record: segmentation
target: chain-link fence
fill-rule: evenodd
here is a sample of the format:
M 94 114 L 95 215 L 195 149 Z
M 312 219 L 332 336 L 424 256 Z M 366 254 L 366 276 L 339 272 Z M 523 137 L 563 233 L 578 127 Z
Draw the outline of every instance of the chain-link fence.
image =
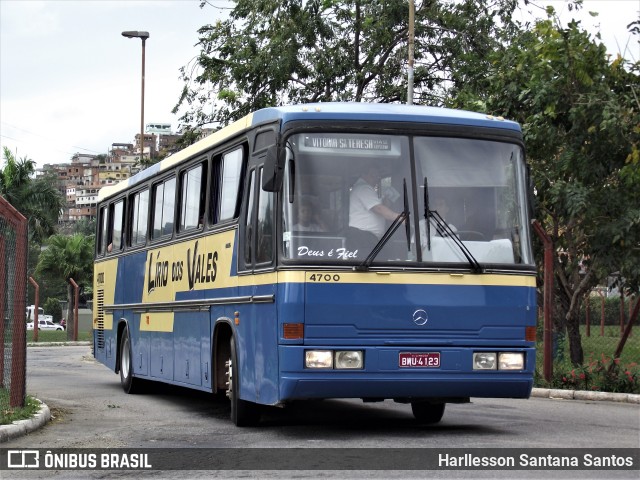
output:
M 617 295 L 613 296 L 606 296 L 603 292 L 596 290 L 581 307 L 579 316 L 581 344 L 584 355 L 585 362 L 596 359 L 609 358 L 613 356 L 631 316 L 637 298 Z M 640 330 L 632 331 L 621 353 L 620 360 L 624 363 L 636 362 L 640 360 Z M 569 347 L 566 331 L 554 331 L 552 352 L 554 363 L 569 361 Z
M 26 328 L 25 323 L 27 276 L 27 220 L 0 196 L 0 411 L 4 412 L 16 407 L 24 406 L 26 391 Z
M 630 297 L 623 295 L 607 296 L 605 291 L 595 289 L 582 306 L 579 315 L 580 344 L 583 354 L 583 364 L 574 364 L 571 360 L 571 340 L 568 336 L 566 329 L 560 329 L 554 321 L 550 352 L 553 376 L 549 383 L 553 386 L 562 388 L 613 391 L 619 391 L 629 393 L 640 393 L 640 330 L 637 317 L 634 313 L 638 299 L 637 295 Z M 543 316 L 539 315 L 537 372 L 541 377 L 544 363 Z M 537 383 L 544 387 L 547 383 L 540 377 Z M 625 341 L 620 343 L 627 330 Z M 629 322 L 633 322 L 629 329 Z

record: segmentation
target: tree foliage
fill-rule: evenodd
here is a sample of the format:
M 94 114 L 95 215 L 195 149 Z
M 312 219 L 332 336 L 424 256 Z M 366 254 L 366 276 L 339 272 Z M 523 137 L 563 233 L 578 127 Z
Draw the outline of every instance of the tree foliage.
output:
M 578 309 L 593 286 L 615 271 L 627 288 L 637 292 L 640 278 L 640 191 L 637 187 L 640 177 L 639 149 L 640 145 L 640 63 L 632 64 L 620 57 L 611 59 L 597 36 L 594 40 L 575 20 L 563 27 L 549 9 L 549 18 L 516 36 L 504 51 L 493 58 L 492 67 L 484 77 L 481 91 L 478 83 L 462 91 L 452 104 L 461 107 L 480 106 L 487 112 L 517 120 L 522 124 L 537 195 L 538 209 L 537 216 L 554 243 L 557 254 L 554 269 L 557 287 L 558 325 L 568 330 L 572 361 L 578 365 L 583 361 L 578 322 Z
M 74 291 L 69 279 L 73 279 L 78 285 L 91 283 L 93 267 L 94 237 L 81 234 L 75 234 L 71 236 L 54 235 L 49 238 L 46 249 L 41 253 L 36 270 L 37 275 L 45 275 L 51 278 L 63 278 L 67 284 L 68 309 L 67 314 L 67 338 L 73 338 L 73 323 L 70 316 L 74 306 Z
M 201 52 L 194 63 L 183 67 L 182 75 L 185 85 L 174 111 L 186 106 L 189 110 L 180 118 L 184 126 L 195 128 L 212 123 L 225 125 L 259 108 L 294 103 L 341 101 L 406 102 L 407 76 L 408 1 L 404 0 L 237 0 L 228 19 L 199 29 Z M 454 74 L 459 63 L 472 58 L 480 71 L 483 61 L 499 42 L 497 23 L 508 26 L 518 0 L 468 0 L 453 2 L 431 0 L 418 3 L 415 14 L 415 56 L 414 79 L 415 104 L 443 105 L 448 87 L 467 78 Z
M 37 242 L 41 242 L 54 232 L 57 225 L 58 215 L 65 203 L 61 193 L 56 188 L 55 179 L 48 177 L 33 178 L 35 171 L 35 162 L 27 157 L 17 159 L 8 148 L 3 148 L 4 166 L 0 171 L 0 194 L 22 214 L 27 218 L 29 226 L 29 238 Z

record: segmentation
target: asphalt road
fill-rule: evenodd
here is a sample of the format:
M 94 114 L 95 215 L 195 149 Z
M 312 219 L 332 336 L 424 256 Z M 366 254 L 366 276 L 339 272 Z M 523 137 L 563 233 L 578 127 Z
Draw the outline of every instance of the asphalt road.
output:
M 473 399 L 472 404 L 448 405 L 442 422 L 435 426 L 421 426 L 415 423 L 409 406 L 388 402 L 366 404 L 358 400 L 333 400 L 296 403 L 284 409 L 269 408 L 258 428 L 236 428 L 229 420 L 229 405 L 226 399 L 180 388 L 158 385 L 143 395 L 126 395 L 121 389 L 118 376 L 94 360 L 88 346 L 30 347 L 28 351 L 28 369 L 27 392 L 48 404 L 54 419 L 46 427 L 1 445 L 5 448 L 186 448 L 234 448 L 230 454 L 249 448 L 375 448 L 380 450 L 410 448 L 640 448 L 640 408 L 637 404 L 532 398 L 527 400 L 496 399 Z M 214 478 L 426 478 L 425 472 L 401 471 L 394 472 L 328 471 L 295 472 L 285 471 L 190 471 L 188 475 L 168 472 L 156 473 L 152 478 Z M 429 472 L 428 478 L 637 478 L 638 471 L 556 471 L 546 475 L 544 471 L 438 471 Z M 127 472 L 72 472 L 61 470 L 45 473 L 61 478 L 122 478 Z M 8 472 L 0 472 L 1 478 L 41 478 L 34 472 Z

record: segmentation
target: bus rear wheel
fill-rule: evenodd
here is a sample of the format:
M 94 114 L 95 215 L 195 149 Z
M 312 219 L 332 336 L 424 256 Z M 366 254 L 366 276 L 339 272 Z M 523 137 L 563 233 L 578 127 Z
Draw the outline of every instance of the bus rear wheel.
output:
M 124 391 L 129 394 L 140 393 L 142 389 L 141 384 L 142 380 L 134 378 L 133 374 L 132 359 L 130 334 L 129 334 L 128 325 L 123 331 L 121 339 L 119 356 L 120 360 L 120 374 L 121 384 Z
M 446 404 L 444 403 L 415 402 L 411 402 L 412 411 L 415 418 L 420 424 L 435 424 L 441 421 L 444 413 Z
M 239 372 L 235 343 L 233 336 L 230 341 L 230 357 L 226 364 L 227 368 L 227 395 L 231 404 L 231 419 L 234 424 L 239 427 L 248 426 L 253 426 L 257 425 L 260 419 L 260 413 L 259 406 L 255 403 L 246 401 L 239 398 L 240 370 Z

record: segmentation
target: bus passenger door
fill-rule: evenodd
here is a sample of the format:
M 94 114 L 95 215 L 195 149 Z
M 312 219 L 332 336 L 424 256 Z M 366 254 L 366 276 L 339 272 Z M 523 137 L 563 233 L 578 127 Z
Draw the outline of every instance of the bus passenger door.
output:
M 236 338 L 240 368 L 240 397 L 245 400 L 268 404 L 277 402 L 278 380 L 277 319 L 275 301 L 277 278 L 275 271 L 275 193 L 262 190 L 261 185 L 262 167 L 260 166 L 249 171 L 247 186 L 247 201 L 243 213 L 240 236 L 241 240 L 238 253 L 239 269 L 244 271 L 240 279 L 240 295 L 252 299 L 240 310 L 240 321 L 236 328 Z

